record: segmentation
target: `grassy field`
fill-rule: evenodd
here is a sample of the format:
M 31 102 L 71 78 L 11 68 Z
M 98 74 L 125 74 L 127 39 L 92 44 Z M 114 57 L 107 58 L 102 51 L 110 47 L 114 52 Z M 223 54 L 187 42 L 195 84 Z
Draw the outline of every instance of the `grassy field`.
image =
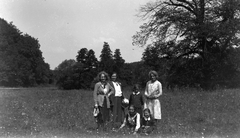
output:
M 92 91 L 82 90 L 75 90 L 65 91 L 54 88 L 46 88 L 8 89 L 0 88 L 0 137 L 33 138 L 31 137 L 50 138 L 62 138 L 95 137 L 142 137 L 140 136 L 133 136 L 129 134 L 123 134 L 120 132 L 116 132 L 110 131 L 111 127 L 110 124 L 106 131 L 102 132 L 95 131 L 96 125 L 92 114 L 93 106 Z M 210 92 L 192 90 L 188 90 L 174 91 L 164 91 L 164 93 L 161 97 L 162 115 L 162 119 L 158 125 L 158 131 L 155 131 L 150 137 L 173 138 L 223 138 L 227 137 L 232 138 L 240 138 L 240 89 L 221 90 Z M 130 91 L 125 91 L 129 95 Z

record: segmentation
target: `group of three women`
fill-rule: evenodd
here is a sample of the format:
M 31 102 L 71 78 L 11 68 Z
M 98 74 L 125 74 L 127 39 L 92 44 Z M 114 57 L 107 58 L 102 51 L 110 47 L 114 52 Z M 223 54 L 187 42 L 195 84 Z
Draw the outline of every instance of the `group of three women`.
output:
M 161 119 L 161 108 L 159 98 L 160 95 L 162 95 L 162 87 L 161 83 L 157 80 L 158 76 L 157 72 L 155 71 L 150 71 L 149 74 L 150 81 L 147 82 L 144 94 L 144 96 L 141 95 L 139 91 L 139 86 L 135 84 L 133 88 L 133 92 L 130 96 L 129 103 L 129 112 L 125 117 L 125 110 L 123 106 L 122 107 L 123 102 L 122 102 L 126 97 L 122 91 L 121 87 L 121 83 L 120 83 L 116 81 L 117 77 L 117 73 L 113 73 L 110 81 L 108 74 L 103 71 L 98 74 L 99 82 L 96 83 L 94 88 L 94 92 L 93 94 L 95 105 L 94 107 L 99 110 L 99 112 L 96 116 L 96 120 L 98 125 L 98 128 L 104 128 L 106 123 L 110 121 L 110 116 L 112 112 L 113 129 L 118 127 L 121 126 L 120 129 L 121 128 L 126 125 L 126 121 L 128 121 L 126 117 L 130 117 L 131 115 L 135 115 L 137 111 L 139 114 L 140 118 L 143 118 L 142 114 L 143 110 L 142 111 L 142 106 L 144 106 L 145 111 L 149 111 L 153 119 L 157 120 Z

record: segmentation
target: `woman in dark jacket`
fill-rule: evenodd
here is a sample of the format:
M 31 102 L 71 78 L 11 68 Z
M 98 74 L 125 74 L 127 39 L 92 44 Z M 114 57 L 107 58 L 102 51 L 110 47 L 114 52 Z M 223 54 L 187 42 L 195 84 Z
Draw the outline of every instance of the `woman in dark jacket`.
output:
M 103 71 L 98 74 L 98 76 L 99 82 L 96 83 L 94 89 L 93 95 L 95 106 L 93 107 L 99 109 L 99 114 L 95 117 L 97 118 L 97 122 L 98 128 L 100 127 L 104 127 L 104 123 L 105 125 L 106 121 L 110 121 L 110 106 L 109 95 L 110 95 L 115 92 L 114 91 L 113 87 L 107 82 L 109 79 L 108 74 L 105 72 Z

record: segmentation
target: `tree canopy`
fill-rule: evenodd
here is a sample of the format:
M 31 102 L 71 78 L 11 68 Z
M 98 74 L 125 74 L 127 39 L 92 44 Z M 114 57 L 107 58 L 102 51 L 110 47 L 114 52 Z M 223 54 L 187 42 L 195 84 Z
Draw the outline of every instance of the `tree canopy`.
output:
M 40 49 L 40 45 L 38 39 L 34 38 L 27 34 L 23 34 L 18 28 L 11 23 L 9 23 L 3 19 L 0 18 L 0 67 L 1 65 L 0 74 L 0 84 L 3 86 L 32 86 L 40 84 L 48 83 L 51 75 L 50 69 L 49 65 L 45 62 Z
M 61 64 L 59 64 L 57 68 L 55 68 L 55 76 L 57 80 L 57 84 L 60 88 L 67 89 L 80 89 L 93 88 L 94 83 L 99 80 L 96 79 L 97 77 L 98 72 L 103 71 L 105 71 L 110 74 L 114 72 L 121 74 L 119 77 L 123 82 L 124 85 L 128 85 L 132 83 L 131 76 L 131 70 L 132 68 L 127 65 L 125 67 L 125 61 L 121 56 L 121 54 L 120 49 L 116 49 L 113 56 L 109 44 L 106 42 L 104 42 L 102 50 L 100 56 L 100 61 L 95 57 L 95 53 L 92 49 L 88 50 L 87 48 L 81 48 L 77 53 L 76 60 L 72 59 L 63 61 Z
M 108 43 L 106 42 L 104 42 L 103 48 L 101 52 L 99 64 L 100 69 L 105 71 L 109 73 L 112 73 L 113 71 L 113 66 L 114 64 L 112 52 Z
M 114 64 L 113 71 L 119 74 L 120 77 L 120 73 L 121 71 L 120 70 L 122 66 L 123 68 L 123 66 L 125 62 L 125 61 L 121 56 L 121 54 L 120 49 L 116 49 L 113 56 Z
M 221 47 L 222 49 L 226 49 L 230 47 L 239 45 L 240 17 L 240 1 L 238 0 L 171 0 L 158 0 L 158 1 L 151 3 L 146 4 L 145 6 L 141 7 L 139 15 L 144 19 L 149 20 L 140 27 L 140 31 L 133 36 L 133 40 L 134 44 L 141 46 L 145 45 L 150 38 L 153 45 L 157 45 L 164 42 L 164 43 L 174 41 L 177 45 L 174 47 L 167 47 L 168 51 L 177 51 L 174 56 L 184 56 L 191 55 L 195 53 L 203 57 L 205 53 L 207 53 L 216 47 Z
M 163 59 L 169 59 L 166 67 L 167 69 L 168 82 L 175 82 L 179 85 L 185 81 L 184 85 L 189 84 L 206 85 L 214 82 L 214 85 L 226 85 L 227 81 L 231 83 L 232 76 L 236 76 L 236 73 L 240 73 L 237 69 L 238 63 L 233 64 L 230 58 L 238 51 L 240 44 L 240 0 L 156 0 L 158 1 L 148 3 L 140 8 L 139 16 L 147 22 L 140 26 L 140 30 L 133 37 L 133 44 L 141 47 L 147 45 L 148 45 L 143 55 L 143 60 L 150 65 L 158 65 L 157 60 L 159 63 Z

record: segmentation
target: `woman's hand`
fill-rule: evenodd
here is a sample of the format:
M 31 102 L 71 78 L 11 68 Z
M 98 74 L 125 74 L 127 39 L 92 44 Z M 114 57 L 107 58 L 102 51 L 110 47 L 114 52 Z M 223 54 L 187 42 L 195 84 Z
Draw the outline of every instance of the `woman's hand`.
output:
M 149 98 L 150 95 L 145 93 L 145 97 L 148 98 Z

